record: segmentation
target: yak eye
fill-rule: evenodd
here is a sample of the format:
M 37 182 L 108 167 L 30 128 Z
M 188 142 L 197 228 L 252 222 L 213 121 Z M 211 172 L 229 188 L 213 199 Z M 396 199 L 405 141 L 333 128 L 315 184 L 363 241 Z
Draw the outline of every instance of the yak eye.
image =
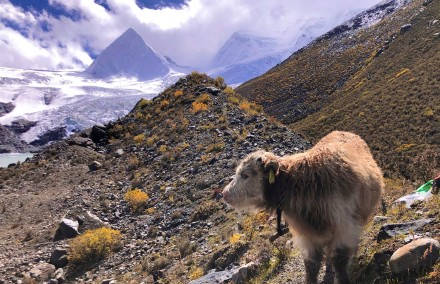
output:
M 240 174 L 241 178 L 246 179 L 248 178 L 248 175 L 244 173 L 242 173 Z

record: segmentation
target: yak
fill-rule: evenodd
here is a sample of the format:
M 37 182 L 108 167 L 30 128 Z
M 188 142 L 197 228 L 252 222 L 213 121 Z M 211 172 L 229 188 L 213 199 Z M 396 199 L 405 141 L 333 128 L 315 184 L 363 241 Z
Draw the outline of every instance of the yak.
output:
M 373 213 L 381 197 L 384 185 L 382 172 L 375 161 L 365 141 L 355 134 L 349 132 L 333 131 L 322 139 L 308 151 L 291 155 L 281 156 L 261 150 L 251 153 L 241 161 L 232 180 L 221 193 L 225 202 L 236 209 L 248 211 L 265 210 L 273 211 L 281 210 L 290 230 L 294 231 L 299 245 L 302 249 L 306 274 L 306 283 L 317 283 L 323 255 L 326 255 L 326 270 L 324 281 L 333 284 L 335 276 L 339 283 L 350 283 L 348 267 L 352 257 L 356 251 L 362 229 Z

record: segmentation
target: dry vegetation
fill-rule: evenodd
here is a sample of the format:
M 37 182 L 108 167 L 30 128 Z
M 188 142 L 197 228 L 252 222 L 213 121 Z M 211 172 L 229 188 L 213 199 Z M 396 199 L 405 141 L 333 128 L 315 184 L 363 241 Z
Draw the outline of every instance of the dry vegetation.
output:
M 74 264 L 81 265 L 93 264 L 107 256 L 112 252 L 119 248 L 122 236 L 120 232 L 110 228 L 103 227 L 93 230 L 89 230 L 73 239 L 70 241 L 68 257 L 69 261 Z

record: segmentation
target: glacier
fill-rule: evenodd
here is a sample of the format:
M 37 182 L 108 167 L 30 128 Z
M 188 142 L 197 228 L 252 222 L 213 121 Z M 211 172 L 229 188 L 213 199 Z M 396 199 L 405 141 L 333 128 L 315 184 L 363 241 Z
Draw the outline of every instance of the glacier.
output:
M 14 121 L 21 118 L 31 121 L 37 121 L 37 125 L 19 136 L 28 143 L 35 140 L 49 130 L 59 127 L 66 127 L 68 134 L 91 126 L 95 124 L 104 124 L 128 113 L 141 98 L 151 99 L 185 74 L 171 70 L 166 76 L 146 81 L 141 81 L 136 78 L 127 78 L 121 77 L 109 79 L 99 79 L 91 78 L 80 71 L 52 71 L 19 69 L 0 67 L 0 102 L 11 102 L 16 106 L 12 111 L 0 117 L 0 124 L 9 125 Z

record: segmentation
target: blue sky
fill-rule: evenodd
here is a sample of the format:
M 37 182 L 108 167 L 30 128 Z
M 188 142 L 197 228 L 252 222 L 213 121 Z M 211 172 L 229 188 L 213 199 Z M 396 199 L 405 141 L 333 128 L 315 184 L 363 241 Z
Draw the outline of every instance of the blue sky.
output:
M 305 27 L 310 26 L 324 32 L 345 20 L 354 12 L 373 6 L 379 0 L 334 0 L 330 1 L 314 0 L 273 0 L 269 1 L 237 0 L 114 0 L 0 0 L 0 66 L 24 68 L 51 69 L 82 69 L 89 65 L 97 54 L 128 28 L 133 27 L 150 46 L 160 53 L 171 57 L 180 64 L 195 66 L 205 66 L 215 53 L 233 32 L 242 31 L 262 36 L 274 37 L 286 41 L 293 40 Z

